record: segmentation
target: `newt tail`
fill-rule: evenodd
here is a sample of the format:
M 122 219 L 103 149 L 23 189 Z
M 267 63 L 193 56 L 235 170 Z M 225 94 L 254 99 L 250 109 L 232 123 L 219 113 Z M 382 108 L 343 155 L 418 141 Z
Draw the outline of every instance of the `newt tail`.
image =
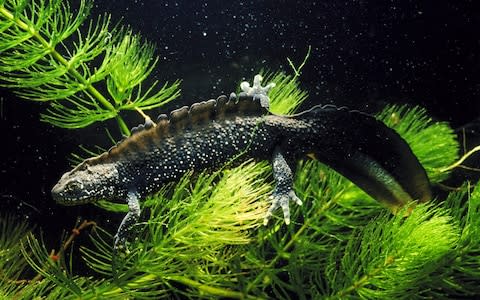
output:
M 142 125 L 134 130 L 132 135 L 101 155 L 86 160 L 62 177 L 52 190 L 52 196 L 59 204 L 74 205 L 102 200 L 127 200 L 129 210 L 115 235 L 115 249 L 123 245 L 132 227 L 137 223 L 140 213 L 139 200 L 158 191 L 168 182 L 176 181 L 187 172 L 218 169 L 234 158 L 239 163 L 252 158 L 258 160 L 271 160 L 273 167 L 273 174 L 276 184 L 272 196 L 272 204 L 265 218 L 265 225 L 278 207 L 282 208 L 286 224 L 290 223 L 289 201 L 303 204 L 293 191 L 293 178 L 296 162 L 308 156 L 314 157 L 345 176 L 369 194 L 395 211 L 411 201 L 427 202 L 431 197 L 429 181 L 425 171 L 405 141 L 394 131 L 373 117 L 363 113 L 329 105 L 315 106 L 308 110 L 291 116 L 275 115 L 268 111 L 268 88 L 260 85 L 261 78 L 257 77 L 253 87 L 243 84 L 244 93 L 202 102 L 173 111 L 170 116 L 160 115 L 155 127 L 151 124 Z

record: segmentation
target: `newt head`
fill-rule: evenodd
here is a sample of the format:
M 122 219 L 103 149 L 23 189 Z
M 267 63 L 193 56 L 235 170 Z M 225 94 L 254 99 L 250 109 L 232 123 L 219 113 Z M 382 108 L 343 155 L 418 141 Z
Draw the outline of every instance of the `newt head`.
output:
M 114 184 L 118 183 L 119 176 L 117 168 L 112 164 L 107 164 L 89 165 L 89 160 L 86 160 L 71 171 L 65 173 L 52 189 L 51 193 L 54 200 L 58 203 L 64 205 L 76 205 L 94 202 L 101 199 L 112 199 L 115 192 Z

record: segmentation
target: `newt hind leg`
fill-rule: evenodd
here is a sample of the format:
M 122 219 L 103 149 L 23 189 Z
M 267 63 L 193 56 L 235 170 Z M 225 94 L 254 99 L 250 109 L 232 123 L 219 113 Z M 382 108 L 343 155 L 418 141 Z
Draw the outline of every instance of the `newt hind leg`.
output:
M 293 190 L 293 172 L 278 147 L 274 150 L 273 157 L 272 156 L 273 175 L 276 182 L 276 186 L 270 198 L 272 199 L 272 203 L 264 219 L 264 225 L 267 225 L 275 210 L 280 207 L 282 208 L 284 216 L 284 220 L 286 224 L 290 224 L 290 218 L 289 201 L 294 201 L 297 205 L 302 205 L 302 201 L 298 198 Z

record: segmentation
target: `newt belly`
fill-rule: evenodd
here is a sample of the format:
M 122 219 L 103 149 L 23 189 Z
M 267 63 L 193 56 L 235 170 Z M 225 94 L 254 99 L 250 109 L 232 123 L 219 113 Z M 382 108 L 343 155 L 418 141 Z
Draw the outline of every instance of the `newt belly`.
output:
M 257 89 L 250 93 L 245 93 L 238 97 L 221 96 L 217 99 L 199 103 L 173 111 L 170 116 L 161 115 L 155 125 L 148 124 L 132 131 L 132 135 L 99 156 L 88 159 L 63 176 L 52 190 L 52 196 L 58 202 L 65 205 L 75 205 L 103 199 L 110 200 L 126 200 L 130 209 L 115 235 L 115 248 L 123 244 L 129 230 L 138 220 L 140 213 L 139 200 L 157 191 L 168 182 L 176 181 L 187 172 L 218 169 L 232 160 L 239 163 L 248 159 L 271 160 L 276 186 L 272 195 L 273 202 L 265 218 L 265 225 L 275 209 L 282 207 L 286 224 L 290 221 L 288 201 L 302 203 L 293 190 L 293 172 L 297 161 L 307 156 L 316 158 L 345 176 L 376 199 L 386 204 L 394 211 L 410 201 L 428 201 L 431 196 L 428 179 L 425 171 L 405 141 L 394 131 L 367 114 L 333 106 L 317 106 L 295 115 L 287 116 L 276 115 L 268 112 L 266 90 L 257 83 L 251 89 Z

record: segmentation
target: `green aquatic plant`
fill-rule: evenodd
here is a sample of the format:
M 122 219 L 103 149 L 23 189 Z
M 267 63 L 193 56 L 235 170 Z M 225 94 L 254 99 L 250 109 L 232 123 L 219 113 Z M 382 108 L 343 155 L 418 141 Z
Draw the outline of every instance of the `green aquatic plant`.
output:
M 41 115 L 41 120 L 63 128 L 81 128 L 96 122 L 115 118 L 122 133 L 128 135 L 129 129 L 121 115 L 121 111 L 136 110 L 145 117 L 143 111 L 161 106 L 179 96 L 179 81 L 159 86 L 158 81 L 144 83 L 159 60 L 154 55 L 154 48 L 152 44 L 143 41 L 129 29 L 111 25 L 110 16 L 106 15 L 99 18 L 95 21 L 87 19 L 92 3 L 86 0 L 80 0 L 75 12 L 65 0 L 0 0 L 0 78 L 2 85 L 14 89 L 19 96 L 31 100 L 46 102 L 50 104 L 46 112 Z
M 26 224 L 7 216 L 0 216 L 0 299 L 141 299 L 176 298 L 301 299 L 330 298 L 334 299 L 427 298 L 472 297 L 479 294 L 480 266 L 480 183 L 474 187 L 466 184 L 446 197 L 430 203 L 417 205 L 408 218 L 401 213 L 394 216 L 348 180 L 317 161 L 302 161 L 298 166 L 294 185 L 298 196 L 304 200 L 303 206 L 292 206 L 292 222 L 287 227 L 279 215 L 267 228 L 261 225 L 268 206 L 267 195 L 272 190 L 271 169 L 268 164 L 247 162 L 238 167 L 200 174 L 194 179 L 188 174 L 177 183 L 169 185 L 142 203 L 144 212 L 137 239 L 133 240 L 114 279 L 112 275 L 112 235 L 97 225 L 90 232 L 91 245 L 80 246 L 80 253 L 73 251 L 71 238 L 86 231 L 79 225 L 57 252 L 47 251 L 40 234 L 28 228 Z M 16 89 L 23 98 L 50 102 L 50 107 L 41 119 L 65 128 L 76 128 L 114 117 L 124 133 L 129 133 L 126 124 L 118 113 L 122 110 L 136 110 L 141 114 L 174 98 L 178 94 L 177 83 L 155 90 L 155 83 L 144 83 L 155 64 L 152 46 L 118 26 L 110 29 L 108 16 L 85 25 L 83 34 L 79 27 L 85 20 L 90 3 L 81 0 L 75 15 L 64 1 L 53 0 L 21 1 L 0 1 L 0 75 L 6 86 Z M 444 180 L 457 159 L 458 145 L 448 124 L 430 121 L 424 109 L 390 106 L 377 116 L 405 138 L 426 169 L 433 185 Z M 293 76 L 280 73 L 265 74 L 266 80 L 277 83 L 271 94 L 271 110 L 281 114 L 292 113 L 307 96 L 298 83 L 301 66 L 297 68 L 289 61 L 295 72 Z M 101 207 L 114 211 L 125 211 L 125 205 L 102 202 Z M 82 259 L 89 270 L 89 275 L 80 274 L 76 268 Z
M 21 250 L 20 242 L 26 238 L 29 230 L 28 224 L 24 222 L 19 222 L 14 216 L 2 214 L 0 217 L 0 299 L 6 299 L 8 295 L 19 293 L 20 287 L 16 283 L 20 282 L 23 272 L 27 267 L 27 263 L 25 259 L 19 259 L 19 254 Z

